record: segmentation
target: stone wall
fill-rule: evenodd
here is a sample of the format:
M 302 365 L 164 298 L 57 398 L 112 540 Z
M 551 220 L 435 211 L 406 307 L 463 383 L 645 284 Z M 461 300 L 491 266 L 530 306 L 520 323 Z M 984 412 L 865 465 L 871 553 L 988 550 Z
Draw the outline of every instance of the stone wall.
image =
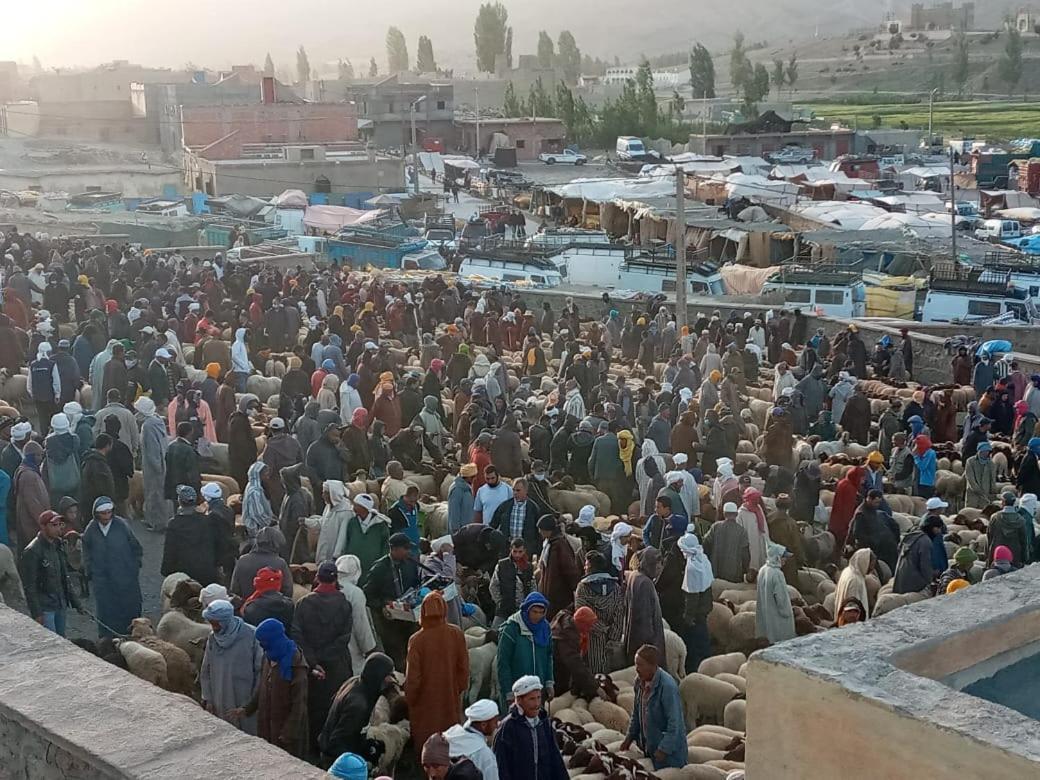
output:
M 204 712 L 197 704 L 182 696 L 165 692 L 83 651 L 19 613 L 0 605 L 0 738 L 0 778 L 31 778 L 35 780 L 120 780 L 134 778 L 193 780 L 269 777 L 287 777 L 318 780 L 326 774 Z
M 947 325 L 926 325 L 919 323 L 876 322 L 857 318 L 856 323 L 868 348 L 868 353 L 883 335 L 889 335 L 899 344 L 899 327 L 908 326 L 915 345 L 915 379 L 926 384 L 947 384 L 951 381 L 950 357 L 942 347 L 946 337 L 962 334 L 978 335 L 982 340 L 1005 339 L 1020 347 L 1014 353 L 1025 375 L 1040 373 L 1040 329 L 1004 327 L 966 328 Z M 573 297 L 583 317 L 604 316 L 608 308 L 601 300 L 602 291 L 565 289 L 523 291 L 522 296 L 532 310 L 540 310 L 543 301 L 549 301 L 557 315 L 562 308 L 565 296 Z M 772 307 L 756 303 L 735 301 L 731 298 L 711 298 L 691 297 L 688 301 L 688 316 L 691 322 L 700 313 L 718 310 L 725 320 L 733 310 L 741 316 L 747 311 L 764 314 Z M 850 320 L 807 314 L 810 334 L 821 326 L 830 338 L 848 327 Z M 613 301 L 610 308 L 617 308 L 624 316 L 636 308 L 645 312 L 646 302 Z M 670 298 L 666 305 L 674 308 L 674 299 Z

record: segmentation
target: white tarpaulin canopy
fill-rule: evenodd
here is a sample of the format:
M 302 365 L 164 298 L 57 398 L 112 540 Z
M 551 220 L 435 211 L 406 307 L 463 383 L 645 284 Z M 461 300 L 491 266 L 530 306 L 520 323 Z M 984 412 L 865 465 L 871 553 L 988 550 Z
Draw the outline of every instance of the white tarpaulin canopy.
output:
M 279 208 L 297 208 L 306 209 L 309 204 L 307 196 L 302 190 L 296 189 L 287 189 L 277 196 L 272 201 L 273 205 Z
M 770 180 L 762 176 L 739 173 L 734 173 L 724 177 L 728 197 L 743 197 L 753 202 L 764 202 L 785 205 L 795 204 L 799 191 L 798 186 L 787 182 Z M 723 179 L 716 175 L 716 179 Z
M 603 202 L 615 199 L 632 200 L 636 201 L 648 198 L 666 197 L 675 193 L 676 185 L 674 180 L 657 177 L 649 178 L 617 179 L 576 179 L 568 183 L 545 188 L 547 191 L 566 199 L 581 199 L 597 202 Z
M 890 213 L 883 216 L 875 217 L 863 223 L 860 227 L 860 231 L 899 229 L 914 235 L 919 238 L 937 237 L 947 237 L 950 232 L 950 225 L 948 220 L 939 221 L 926 219 L 915 214 L 897 213 Z
M 373 221 L 384 214 L 384 210 L 360 210 L 343 206 L 323 205 L 307 207 L 304 216 L 304 224 L 309 228 L 329 232 L 334 232 L 346 226 Z
M 460 170 L 479 170 L 480 166 L 477 162 L 467 157 L 453 156 L 447 156 L 442 159 L 443 165 L 450 166 Z

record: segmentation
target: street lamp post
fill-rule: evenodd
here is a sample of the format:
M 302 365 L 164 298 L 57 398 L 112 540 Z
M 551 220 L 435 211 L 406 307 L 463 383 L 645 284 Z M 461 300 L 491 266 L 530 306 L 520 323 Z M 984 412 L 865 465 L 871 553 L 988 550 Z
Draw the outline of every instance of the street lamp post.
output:
M 413 165 L 413 186 L 415 195 L 418 196 L 419 192 L 417 145 L 416 118 L 416 109 L 422 102 L 426 100 L 427 95 L 422 95 L 410 104 L 412 159 Z

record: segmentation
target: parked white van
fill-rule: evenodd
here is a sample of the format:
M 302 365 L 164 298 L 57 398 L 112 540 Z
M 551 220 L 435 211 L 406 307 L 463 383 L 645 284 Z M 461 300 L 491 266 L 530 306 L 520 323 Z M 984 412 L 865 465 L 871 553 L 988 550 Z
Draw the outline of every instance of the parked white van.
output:
M 825 273 L 818 274 L 808 271 L 775 276 L 763 285 L 762 294 L 779 291 L 783 298 L 785 306 L 842 318 L 854 318 L 866 316 L 866 297 L 865 286 L 861 278 L 837 281 L 826 281 L 822 278 L 817 281 L 813 277 L 824 277 Z
M 476 256 L 471 256 L 463 260 L 458 272 L 461 277 L 478 277 L 506 283 L 517 283 L 540 287 L 559 287 L 563 282 L 563 277 L 553 264 L 543 261 L 522 262 L 487 258 Z
M 641 139 L 637 137 L 627 136 L 618 136 L 616 143 L 616 153 L 620 159 L 637 159 L 646 154 L 646 149 Z
M 1017 220 L 999 219 L 987 219 L 982 223 L 982 227 L 976 229 L 974 233 L 975 237 L 981 240 L 1001 241 L 1018 238 L 1022 236 L 1021 225 Z

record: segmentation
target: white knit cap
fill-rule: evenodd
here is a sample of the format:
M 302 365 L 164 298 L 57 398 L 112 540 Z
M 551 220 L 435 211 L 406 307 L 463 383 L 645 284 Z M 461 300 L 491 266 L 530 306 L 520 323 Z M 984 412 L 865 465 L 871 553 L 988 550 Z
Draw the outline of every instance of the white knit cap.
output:
M 688 461 L 688 455 L 685 453 L 676 453 L 673 457 L 673 462 L 677 465 L 685 465 Z
M 483 699 L 475 702 L 464 710 L 464 714 L 467 719 L 473 722 L 481 722 L 491 720 L 499 716 L 499 706 L 493 701 L 487 699 Z
M 512 684 L 512 692 L 515 698 L 543 688 L 542 682 L 539 677 L 532 675 L 526 675 L 521 677 Z
M 724 514 L 733 513 L 738 512 L 738 506 L 733 502 L 727 502 L 723 507 Z
M 213 583 L 204 587 L 200 592 L 199 598 L 201 605 L 205 608 L 209 606 L 213 601 L 220 600 L 229 600 L 229 595 L 227 590 L 224 586 L 217 583 Z M 205 492 L 205 488 L 202 490 Z
M 51 428 L 56 432 L 67 432 L 70 428 L 69 418 L 63 413 L 58 413 L 53 415 L 50 421 Z
M 32 431 L 31 423 L 25 422 L 20 422 L 11 427 L 11 437 L 13 441 L 22 441 L 28 438 Z

